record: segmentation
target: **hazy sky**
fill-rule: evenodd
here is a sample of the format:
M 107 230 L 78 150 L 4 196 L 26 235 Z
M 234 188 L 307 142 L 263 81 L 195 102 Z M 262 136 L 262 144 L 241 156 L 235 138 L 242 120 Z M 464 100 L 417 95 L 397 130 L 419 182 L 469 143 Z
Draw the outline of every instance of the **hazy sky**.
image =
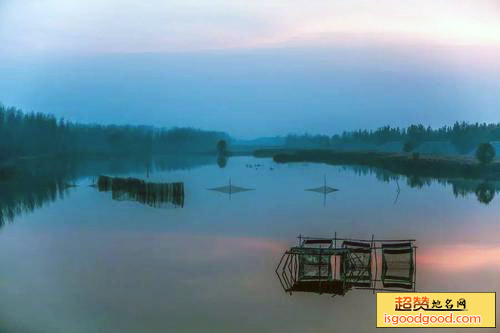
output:
M 236 136 L 248 137 L 296 132 L 336 132 L 345 128 L 376 127 L 386 124 L 405 125 L 411 122 L 421 122 L 435 126 L 459 120 L 500 122 L 500 0 L 331 0 L 327 1 L 299 0 L 212 0 L 147 0 L 0 0 L 0 101 L 26 109 L 53 113 L 75 121 L 154 124 L 161 126 L 191 126 L 225 130 Z
M 419 39 L 450 44 L 500 43 L 500 1 L 494 0 L 301 0 L 147 0 L 1 0 L 0 4 L 1 16 L 1 43 L 10 52 L 92 53 L 113 52 L 152 52 L 221 49 L 247 47 L 253 48 L 291 41 L 322 39 L 322 35 L 334 33 L 362 33 L 384 35 L 388 38 Z

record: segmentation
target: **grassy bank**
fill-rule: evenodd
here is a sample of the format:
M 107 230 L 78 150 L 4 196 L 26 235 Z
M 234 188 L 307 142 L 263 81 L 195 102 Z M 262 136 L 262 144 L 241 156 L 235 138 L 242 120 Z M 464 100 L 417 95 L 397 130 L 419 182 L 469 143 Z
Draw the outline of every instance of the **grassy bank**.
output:
M 272 156 L 274 161 L 278 163 L 305 162 L 309 162 L 324 163 L 333 165 L 354 164 L 370 166 L 382 168 L 392 172 L 407 175 L 413 175 L 429 177 L 460 177 L 464 178 L 500 180 L 500 163 L 497 161 L 487 165 L 483 165 L 472 158 L 458 156 L 452 157 L 444 156 L 407 154 L 401 153 L 361 152 L 343 152 L 328 150 L 282 150 L 280 151 L 270 150 L 268 151 L 259 151 L 256 156 L 264 157 L 268 157 Z

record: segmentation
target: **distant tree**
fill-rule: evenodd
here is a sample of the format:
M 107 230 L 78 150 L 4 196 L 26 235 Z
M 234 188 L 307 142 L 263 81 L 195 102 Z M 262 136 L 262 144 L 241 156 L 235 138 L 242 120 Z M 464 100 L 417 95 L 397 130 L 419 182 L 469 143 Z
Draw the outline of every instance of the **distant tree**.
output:
M 408 153 L 412 151 L 416 148 L 416 145 L 414 141 L 410 140 L 409 140 L 405 142 L 403 148 L 404 152 Z
M 479 161 L 480 163 L 484 164 L 488 164 L 492 162 L 495 156 L 495 150 L 493 146 L 489 143 L 483 143 L 479 145 L 477 150 L 476 151 L 476 157 Z
M 219 155 L 223 155 L 227 154 L 227 145 L 226 141 L 222 139 L 217 142 L 217 147 L 216 145 L 217 152 Z
M 449 142 L 462 154 L 468 153 L 475 149 L 479 143 L 491 141 L 500 141 L 500 123 L 496 124 L 456 122 L 453 126 L 443 126 L 435 129 L 421 124 L 413 124 L 405 128 L 385 126 L 374 130 L 367 130 L 360 129 L 352 131 L 347 131 L 328 137 L 324 137 L 321 135 L 302 134 L 304 135 L 290 134 L 285 138 L 286 146 L 293 147 L 321 147 L 336 146 L 344 144 L 373 144 L 378 145 L 390 142 L 405 142 L 409 141 L 415 144 L 412 150 L 416 148 L 420 144 L 424 142 Z

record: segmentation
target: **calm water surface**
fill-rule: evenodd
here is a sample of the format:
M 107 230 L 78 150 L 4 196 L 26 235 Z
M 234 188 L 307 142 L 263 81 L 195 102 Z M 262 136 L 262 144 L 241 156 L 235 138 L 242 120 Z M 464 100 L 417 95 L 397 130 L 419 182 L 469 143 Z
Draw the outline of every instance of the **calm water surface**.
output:
M 53 192 L 45 202 L 39 196 L 33 208 L 14 211 L 9 222 L 0 231 L 0 332 L 337 332 L 367 332 L 375 330 L 375 295 L 368 291 L 352 290 L 343 297 L 302 293 L 285 294 L 274 271 L 283 252 L 295 243 L 298 234 L 333 238 L 334 232 L 343 237 L 417 239 L 417 291 L 500 291 L 500 196 L 496 196 L 487 204 L 479 202 L 474 191 L 455 197 L 452 184 L 432 183 L 413 188 L 415 180 L 383 181 L 382 176 L 345 167 L 316 164 L 274 164 L 272 160 L 247 157 L 231 158 L 223 169 L 208 157 L 198 162 L 189 160 L 173 165 L 165 164 L 128 166 L 117 162 L 87 167 L 86 172 L 70 172 L 78 187 L 67 188 L 62 197 Z M 110 193 L 100 192 L 90 186 L 94 174 L 147 178 L 152 181 L 185 182 L 185 207 L 153 208 L 136 202 L 113 200 Z M 232 184 L 256 190 L 230 195 L 206 189 L 228 184 L 230 178 Z M 324 174 L 329 185 L 340 191 L 326 195 L 303 190 L 323 185 Z

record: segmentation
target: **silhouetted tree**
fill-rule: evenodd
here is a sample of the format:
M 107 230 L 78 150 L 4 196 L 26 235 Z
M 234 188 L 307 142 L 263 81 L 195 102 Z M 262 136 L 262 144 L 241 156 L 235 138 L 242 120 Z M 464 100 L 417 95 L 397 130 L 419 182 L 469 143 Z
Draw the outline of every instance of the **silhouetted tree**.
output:
M 476 151 L 476 158 L 483 164 L 487 164 L 492 162 L 495 156 L 495 150 L 493 146 L 489 143 L 483 143 L 478 146 L 478 147 Z
M 217 153 L 220 155 L 226 155 L 227 153 L 227 144 L 225 140 L 219 140 L 217 143 L 216 150 L 217 148 Z

